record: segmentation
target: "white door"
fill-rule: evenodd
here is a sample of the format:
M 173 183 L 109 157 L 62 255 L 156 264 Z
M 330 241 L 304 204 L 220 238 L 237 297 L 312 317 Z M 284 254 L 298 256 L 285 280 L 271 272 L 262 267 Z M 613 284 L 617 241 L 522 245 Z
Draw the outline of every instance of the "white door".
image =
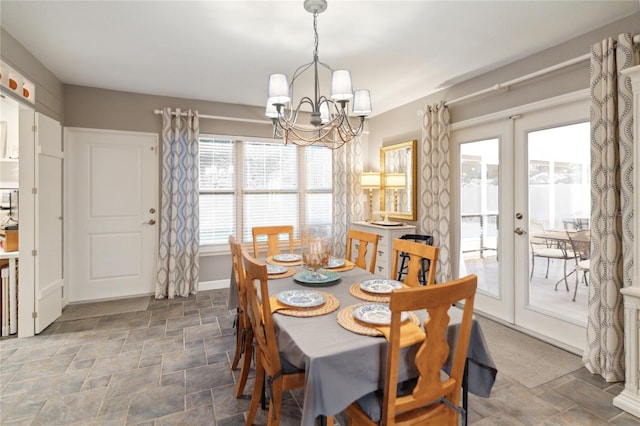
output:
M 452 210 L 454 234 L 460 237 L 452 243 L 452 250 L 457 256 L 457 276 L 475 273 L 479 278 L 475 306 L 478 311 L 505 322 L 573 352 L 580 353 L 584 350 L 588 288 L 575 273 L 569 275 L 565 286 L 564 260 L 553 259 L 547 264 L 546 259 L 533 259 L 530 239 L 539 234 L 533 227 L 539 224 L 562 235 L 566 224 L 588 224 L 590 194 L 589 177 L 589 113 L 588 98 L 577 94 L 558 98 L 546 103 L 539 103 L 452 126 L 452 186 L 458 193 Z M 569 259 L 566 264 L 568 274 L 574 269 L 576 259 Z M 576 301 L 571 300 L 577 287 Z M 558 244 L 549 240 L 550 247 Z M 580 280 L 575 288 L 576 278 Z
M 65 169 L 66 193 L 66 234 L 68 238 L 67 259 L 69 289 L 68 302 L 72 302 L 123 297 L 154 293 L 158 239 L 158 134 L 71 128 L 65 128 L 65 149 L 67 161 Z
M 452 131 L 452 153 L 454 160 L 452 164 L 452 187 L 459 190 L 458 202 L 454 204 L 453 216 L 459 219 L 453 222 L 453 233 L 460 236 L 454 248 L 458 261 L 458 278 L 474 272 L 478 277 L 478 287 L 474 304 L 475 309 L 510 323 L 514 323 L 514 265 L 513 235 L 510 231 L 513 227 L 513 179 L 508 177 L 513 175 L 513 160 L 512 125 L 510 119 L 497 120 Z
M 36 175 L 37 189 L 35 205 L 36 240 L 35 275 L 35 333 L 39 333 L 61 315 L 62 303 L 63 275 L 62 266 L 63 262 L 62 205 L 62 179 L 63 167 L 62 134 L 60 123 L 37 112 L 35 116 L 36 130 Z
M 588 229 L 590 210 L 590 131 L 588 98 L 534 112 L 524 114 L 514 122 L 515 144 L 515 180 L 517 187 L 515 194 L 515 211 L 524 217 L 516 226 L 522 228 L 523 234 L 514 234 L 516 258 L 521 261 L 516 263 L 515 314 L 516 324 L 566 346 L 571 351 L 582 353 L 585 345 L 588 307 L 588 289 L 581 275 L 573 271 L 576 265 L 575 257 L 567 260 L 531 258 L 532 241 L 537 242 L 542 228 L 544 236 L 567 235 L 566 231 L 581 228 Z M 545 240 L 547 246 L 562 247 L 570 256 L 571 252 L 570 241 L 550 238 Z

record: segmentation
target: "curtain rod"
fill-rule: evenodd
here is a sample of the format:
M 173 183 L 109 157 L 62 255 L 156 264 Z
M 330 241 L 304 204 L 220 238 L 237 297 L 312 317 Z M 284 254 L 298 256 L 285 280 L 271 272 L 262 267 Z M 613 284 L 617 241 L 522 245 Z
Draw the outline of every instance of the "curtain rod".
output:
M 520 77 L 506 82 L 497 84 L 493 86 L 467 95 L 443 102 L 447 106 L 489 93 L 503 89 L 507 89 L 512 85 L 544 75 L 549 73 L 575 64 L 587 60 L 591 58 L 591 54 L 589 53 L 560 63 Z M 632 39 L 633 43 L 640 43 L 640 34 L 636 34 Z
M 199 118 L 218 120 L 229 121 L 242 122 L 260 124 L 265 124 L 272 125 L 272 121 L 253 119 L 239 118 L 213 115 L 199 114 Z M 153 113 L 157 115 L 162 114 L 161 110 L 156 109 Z M 181 112 L 180 115 L 185 116 L 188 114 L 184 112 Z M 176 111 L 172 111 L 170 115 L 176 115 Z

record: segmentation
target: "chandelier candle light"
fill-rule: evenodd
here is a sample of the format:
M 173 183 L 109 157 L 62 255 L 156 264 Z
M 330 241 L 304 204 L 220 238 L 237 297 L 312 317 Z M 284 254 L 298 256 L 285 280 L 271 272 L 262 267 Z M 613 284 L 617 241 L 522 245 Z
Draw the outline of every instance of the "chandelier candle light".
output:
M 289 84 L 285 74 L 271 74 L 269 78 L 268 97 L 265 115 L 273 120 L 274 138 L 281 137 L 286 144 L 291 142 L 297 145 L 311 145 L 319 142 L 332 149 L 336 149 L 362 134 L 365 119 L 372 111 L 369 90 L 359 90 L 353 91 L 350 70 L 334 70 L 324 63 L 319 61 L 318 50 L 317 16 L 327 9 L 327 0 L 304 0 L 304 9 L 313 14 L 314 41 L 313 61 L 297 68 Z M 306 96 L 299 100 L 297 106 L 293 108 L 292 100 L 295 81 L 310 68 L 314 70 L 314 93 L 313 98 Z M 331 72 L 331 94 L 329 98 L 320 94 L 319 65 Z M 306 111 L 310 112 L 309 124 L 299 122 L 299 114 L 305 106 Z M 352 102 L 351 111 L 353 116 L 359 117 L 358 126 L 352 126 L 348 113 L 348 102 Z

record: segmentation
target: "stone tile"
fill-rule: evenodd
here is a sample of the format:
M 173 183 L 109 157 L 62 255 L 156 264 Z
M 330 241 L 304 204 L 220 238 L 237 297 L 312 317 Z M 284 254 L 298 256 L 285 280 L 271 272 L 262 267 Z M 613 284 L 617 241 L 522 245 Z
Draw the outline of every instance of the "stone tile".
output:
M 140 328 L 135 330 L 131 330 L 127 338 L 127 343 L 139 342 L 143 342 L 148 340 L 161 339 L 164 337 L 165 324 L 161 326 L 156 327 Z
M 163 374 L 180 370 L 184 370 L 208 364 L 207 363 L 205 356 L 204 348 L 196 348 L 196 349 L 174 352 L 165 354 L 162 369 Z
M 110 375 L 106 375 L 104 376 L 87 378 L 84 383 L 82 387 L 82 391 L 105 387 L 109 385 L 110 380 L 112 376 Z
M 599 375 L 593 374 L 583 367 L 569 374 L 591 385 L 601 389 L 605 389 L 613 384 L 607 382 Z
M 218 324 L 207 324 L 184 328 L 185 341 L 187 342 L 191 341 L 210 337 L 215 336 L 219 336 L 221 333 Z
M 187 342 L 185 342 L 185 349 L 188 350 L 200 348 L 204 351 L 204 343 L 203 339 L 198 339 L 200 340 L 194 340 Z
M 74 426 L 106 426 L 123 425 L 126 423 L 127 415 L 126 411 L 122 411 L 124 412 L 112 413 L 89 419 L 84 419 L 79 422 L 74 424 Z
M 173 384 L 178 384 L 184 387 L 185 383 L 185 373 L 183 370 L 167 374 L 161 376 L 160 382 L 160 386 L 165 386 Z
M 57 331 L 57 333 L 67 333 L 81 331 L 93 330 L 99 322 L 99 318 L 90 318 L 90 319 L 70 321 L 65 322 L 61 325 Z
M 75 355 L 71 354 L 56 356 L 51 358 L 28 362 L 24 363 L 23 367 L 15 375 L 12 380 L 13 382 L 38 378 L 44 376 L 62 373 L 68 368 Z
M 185 407 L 184 396 L 184 387 L 177 385 L 169 385 L 136 394 L 131 400 L 127 418 L 127 422 L 132 423 L 138 423 L 160 417 L 179 412 L 184 411 Z
M 138 392 L 146 392 L 159 386 L 160 374 L 160 366 L 159 365 L 117 374 L 113 376 L 109 385 L 106 397 L 111 398 L 134 394 Z
M 149 366 L 158 365 L 162 363 L 162 355 L 155 355 L 149 357 L 141 358 L 139 364 L 138 368 L 148 367 Z
M 552 390 L 536 395 L 539 399 L 546 402 L 555 408 L 559 410 L 565 410 L 575 405 L 575 402 L 559 394 L 553 390 Z
M 28 393 L 24 393 L 12 395 L 6 395 L 3 393 L 0 397 L 0 413 L 2 413 L 2 422 L 3 424 L 16 421 L 27 418 L 33 418 L 39 413 L 46 403 L 47 399 L 41 395 L 33 395 Z
M 172 337 L 154 340 L 146 342 L 145 343 L 142 354 L 142 357 L 148 357 L 154 355 L 162 354 L 172 352 L 179 351 L 184 349 L 184 344 L 183 339 L 180 335 L 179 337 Z
M 625 412 L 613 418 L 609 423 L 613 425 L 624 426 L 640 426 L 640 418 L 636 417 Z
M 245 416 L 242 414 L 236 414 L 236 415 L 229 417 L 220 419 L 218 415 L 216 415 L 217 425 L 218 426 L 240 426 L 245 424 L 246 420 L 245 421 Z
M 165 331 L 165 337 L 183 337 L 184 331 L 183 333 L 183 329 L 176 329 L 172 330 L 169 330 Z
M 250 403 L 250 396 L 253 389 L 253 381 L 250 381 L 245 388 L 245 395 L 248 393 L 247 397 L 236 399 L 234 395 L 235 389 L 235 384 L 233 384 L 216 387 L 212 389 L 214 410 L 216 418 L 228 418 L 248 411 Z
M 605 389 L 605 391 L 615 396 L 619 395 L 624 389 L 624 383 L 613 383 L 613 384 Z
M 54 425 L 71 424 L 75 422 L 79 422 L 85 419 L 95 417 L 99 411 L 101 403 L 105 393 L 105 389 L 96 389 L 89 391 L 67 395 L 57 398 L 48 400 L 46 404 L 34 420 L 32 425 Z
M 202 406 L 207 405 L 213 405 L 213 400 L 212 395 L 210 390 L 206 390 L 197 392 L 186 395 L 186 409 L 189 410 L 193 408 Z
M 90 368 L 94 365 L 95 361 L 95 359 L 86 359 L 82 360 L 73 362 L 69 368 L 69 370 L 79 370 L 83 369 Z
M 128 396 L 119 397 L 107 399 L 104 400 L 98 415 L 101 416 L 109 416 L 118 413 L 124 413 L 125 419 L 129 407 L 130 399 Z
M 165 320 L 169 318 L 182 317 L 184 312 L 183 304 L 171 304 L 169 307 L 161 309 L 154 310 L 151 317 L 151 321 L 160 320 Z
M 568 382 L 555 388 L 556 392 L 573 401 L 582 407 L 604 420 L 608 420 L 623 412 L 612 405 L 613 395 L 606 392 L 581 380 L 576 379 Z
M 4 360 L 3 364 L 9 364 L 22 363 L 39 360 L 46 359 L 56 355 L 56 354 L 60 349 L 62 345 L 59 341 L 52 344 L 39 345 L 35 349 L 31 347 L 21 347 L 16 350 L 8 357 Z
M 183 412 L 164 417 L 156 420 L 155 426 L 180 426 L 184 425 L 197 426 L 206 426 L 213 425 L 215 421 L 212 405 L 206 405 Z M 244 418 L 242 418 L 242 423 L 237 423 L 237 425 L 244 425 Z M 215 423 L 219 426 L 221 426 L 219 422 Z
M 145 341 L 139 341 L 137 342 L 125 343 L 122 348 L 121 352 L 125 352 L 140 351 L 143 349 Z
M 126 339 L 118 339 L 116 340 L 108 340 L 103 342 L 93 343 L 88 345 L 84 345 L 81 349 L 76 356 L 76 360 L 91 358 L 96 358 L 109 356 L 115 354 L 120 353 L 122 349 Z
M 542 426 L 562 426 L 585 425 L 595 425 L 606 424 L 606 421 L 590 412 L 580 407 L 575 407 L 562 412 L 546 420 L 542 424 Z
M 140 351 L 131 351 L 97 359 L 91 370 L 89 377 L 96 377 L 115 374 L 135 369 L 138 367 L 141 353 Z
M 207 356 L 207 364 L 213 364 L 217 363 L 226 362 L 229 366 L 230 369 L 231 362 L 229 361 L 229 357 L 227 352 L 221 352 L 219 353 L 215 353 L 208 355 Z
M 186 393 L 192 393 L 208 389 L 227 384 L 233 383 L 233 377 L 227 364 L 219 363 L 186 370 Z
M 234 336 L 216 336 L 212 337 L 207 337 L 204 339 L 205 345 L 205 349 L 208 355 L 225 352 L 235 351 L 236 340 Z
M 181 330 L 186 327 L 196 326 L 200 325 L 200 320 L 199 316 L 195 316 L 191 315 L 193 316 L 188 316 L 175 318 L 171 318 L 167 319 L 166 330 L 169 331 L 179 329 Z

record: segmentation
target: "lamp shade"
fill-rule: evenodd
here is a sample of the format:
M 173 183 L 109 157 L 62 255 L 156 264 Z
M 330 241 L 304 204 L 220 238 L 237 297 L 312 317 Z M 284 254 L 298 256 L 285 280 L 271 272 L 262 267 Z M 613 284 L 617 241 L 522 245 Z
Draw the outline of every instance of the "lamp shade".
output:
M 351 79 L 351 75 L 349 70 L 334 70 L 332 75 L 331 98 L 338 101 L 351 100 L 353 97 L 352 83 Z
M 357 116 L 365 116 L 371 113 L 372 111 L 370 94 L 368 90 L 356 90 L 354 94 L 352 109 L 352 113 Z
M 379 188 L 381 183 L 380 174 L 376 172 L 363 172 L 360 176 L 360 181 L 362 189 L 374 189 Z
M 289 87 L 286 75 L 282 74 L 271 74 L 269 78 L 268 95 L 269 102 L 273 104 L 285 104 L 291 100 L 289 92 Z
M 278 114 L 277 110 L 275 106 L 271 100 L 268 100 L 266 105 L 265 116 L 269 118 L 277 118 Z
M 405 174 L 397 173 L 390 173 L 385 175 L 385 186 L 391 188 L 404 188 L 406 185 L 406 178 Z

